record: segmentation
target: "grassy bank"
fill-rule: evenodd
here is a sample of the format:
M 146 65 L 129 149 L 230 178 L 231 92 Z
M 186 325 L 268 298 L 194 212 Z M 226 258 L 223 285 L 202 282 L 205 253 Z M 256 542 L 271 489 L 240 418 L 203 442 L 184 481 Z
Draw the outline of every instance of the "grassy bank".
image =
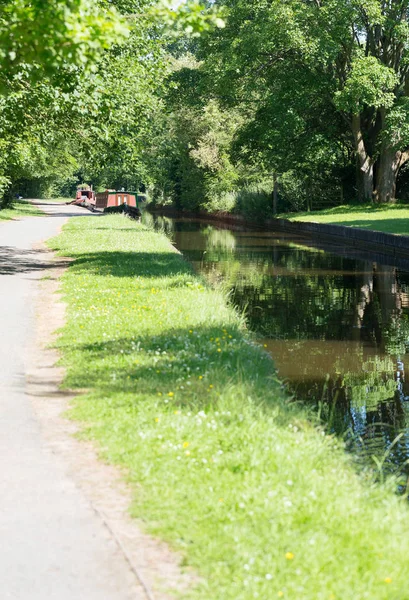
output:
M 26 201 L 22 200 L 16 201 L 13 202 L 11 207 L 0 210 L 0 221 L 10 220 L 28 216 L 38 216 L 43 214 L 37 207 Z
M 300 213 L 289 213 L 278 215 L 282 218 L 288 218 L 295 221 L 303 221 L 341 225 L 361 228 L 402 235 L 409 235 L 409 209 L 408 205 L 371 205 L 349 206 L 341 206 L 334 208 L 321 211 Z
M 316 429 L 302 408 L 288 401 L 274 375 L 273 363 L 263 349 L 253 344 L 239 316 L 227 304 L 222 294 L 208 288 L 163 236 L 118 216 L 72 220 L 51 244 L 60 254 L 76 259 L 63 278 L 63 289 L 68 305 L 68 321 L 59 342 L 68 371 L 66 387 L 90 390 L 77 398 L 71 415 L 83 423 L 85 435 L 98 441 L 106 459 L 127 469 L 134 492 L 132 514 L 144 520 L 148 530 L 169 541 L 201 575 L 201 583 L 183 597 L 198 600 L 238 600 L 286 598 L 294 600 L 408 599 L 409 512 L 405 501 L 395 497 L 387 487 L 377 486 L 357 475 L 338 441 Z

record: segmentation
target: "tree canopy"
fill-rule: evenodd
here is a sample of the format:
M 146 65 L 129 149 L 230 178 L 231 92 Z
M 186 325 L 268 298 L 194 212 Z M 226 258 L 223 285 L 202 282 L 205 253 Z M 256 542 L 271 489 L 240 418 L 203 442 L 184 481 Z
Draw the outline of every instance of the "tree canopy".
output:
M 0 145 L 3 150 L 0 165 L 0 185 L 10 197 L 18 187 L 40 194 L 67 190 L 77 181 L 88 180 L 98 186 L 147 186 L 154 201 L 175 203 L 178 207 L 247 211 L 267 216 L 279 209 L 314 208 L 349 201 L 392 202 L 408 190 L 406 167 L 409 161 L 409 0 L 219 0 L 215 2 L 182 3 L 176 11 L 168 0 L 158 4 L 145 0 L 31 0 L 3 1 L 0 6 Z

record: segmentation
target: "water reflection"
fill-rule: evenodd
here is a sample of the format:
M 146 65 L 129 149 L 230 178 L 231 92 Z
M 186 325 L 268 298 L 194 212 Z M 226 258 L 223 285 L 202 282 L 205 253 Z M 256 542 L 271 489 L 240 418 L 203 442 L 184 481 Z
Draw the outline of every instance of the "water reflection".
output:
M 273 356 L 280 375 L 288 384 L 295 396 L 316 406 L 332 431 L 345 436 L 351 449 L 362 463 L 384 462 L 386 470 L 409 472 L 407 463 L 409 456 L 409 382 L 405 377 L 409 346 L 409 272 L 378 261 L 354 259 L 336 247 L 330 252 L 310 247 L 307 240 L 269 232 L 236 231 L 191 220 L 173 220 L 161 217 L 144 216 L 155 221 L 157 227 L 172 235 L 175 244 L 211 282 L 225 282 L 235 305 L 245 311 L 249 327 L 258 334 Z

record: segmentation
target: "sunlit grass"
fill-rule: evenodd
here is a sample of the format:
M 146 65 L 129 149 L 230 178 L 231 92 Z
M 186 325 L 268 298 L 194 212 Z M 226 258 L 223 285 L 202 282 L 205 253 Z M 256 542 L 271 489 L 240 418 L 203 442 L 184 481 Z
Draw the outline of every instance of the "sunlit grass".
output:
M 11 207 L 0 210 L 0 221 L 7 220 L 17 219 L 21 217 L 30 216 L 40 216 L 44 214 L 35 206 L 27 201 L 21 200 L 17 201 L 17 200 L 13 202 Z
M 306 221 L 311 222 L 342 225 L 367 229 L 403 235 L 409 235 L 409 205 L 397 204 L 395 205 L 371 205 L 349 206 L 341 206 L 321 211 L 298 213 L 289 213 L 280 215 L 280 217 L 289 219 L 295 221 Z
M 373 484 L 370 477 L 357 476 L 340 443 L 310 423 L 312 418 L 300 405 L 289 402 L 276 378 L 271 358 L 249 336 L 242 321 L 220 292 L 209 289 L 163 236 L 118 216 L 72 220 L 52 244 L 61 254 L 76 259 L 63 278 L 64 295 L 68 303 L 68 322 L 58 343 L 68 370 L 66 387 L 90 390 L 76 399 L 71 415 L 83 423 L 85 435 L 98 441 L 105 459 L 125 467 L 134 490 L 132 514 L 142 520 L 148 530 L 169 541 L 200 574 L 200 583 L 183 596 L 198 600 L 238 600 L 286 598 L 294 600 L 364 599 L 401 600 L 407 597 L 409 538 L 409 513 L 405 501 L 394 496 L 389 487 Z

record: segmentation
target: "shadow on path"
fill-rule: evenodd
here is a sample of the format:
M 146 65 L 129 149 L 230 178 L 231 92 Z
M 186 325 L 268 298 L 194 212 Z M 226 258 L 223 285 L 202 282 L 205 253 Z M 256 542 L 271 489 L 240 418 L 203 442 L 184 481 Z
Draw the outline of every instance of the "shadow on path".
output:
M 55 261 L 47 260 L 49 253 L 43 250 L 26 250 L 10 246 L 0 246 L 0 275 L 10 275 L 34 272 L 56 267 Z M 60 267 L 68 266 L 71 261 L 58 262 Z
M 99 216 L 103 216 L 103 212 L 98 210 L 93 211 L 93 212 L 82 207 L 70 204 L 62 203 L 56 203 L 44 201 L 36 201 L 32 204 L 38 207 L 50 207 L 58 210 L 58 212 L 45 210 L 44 216 L 49 217 L 55 217 L 62 218 Z

